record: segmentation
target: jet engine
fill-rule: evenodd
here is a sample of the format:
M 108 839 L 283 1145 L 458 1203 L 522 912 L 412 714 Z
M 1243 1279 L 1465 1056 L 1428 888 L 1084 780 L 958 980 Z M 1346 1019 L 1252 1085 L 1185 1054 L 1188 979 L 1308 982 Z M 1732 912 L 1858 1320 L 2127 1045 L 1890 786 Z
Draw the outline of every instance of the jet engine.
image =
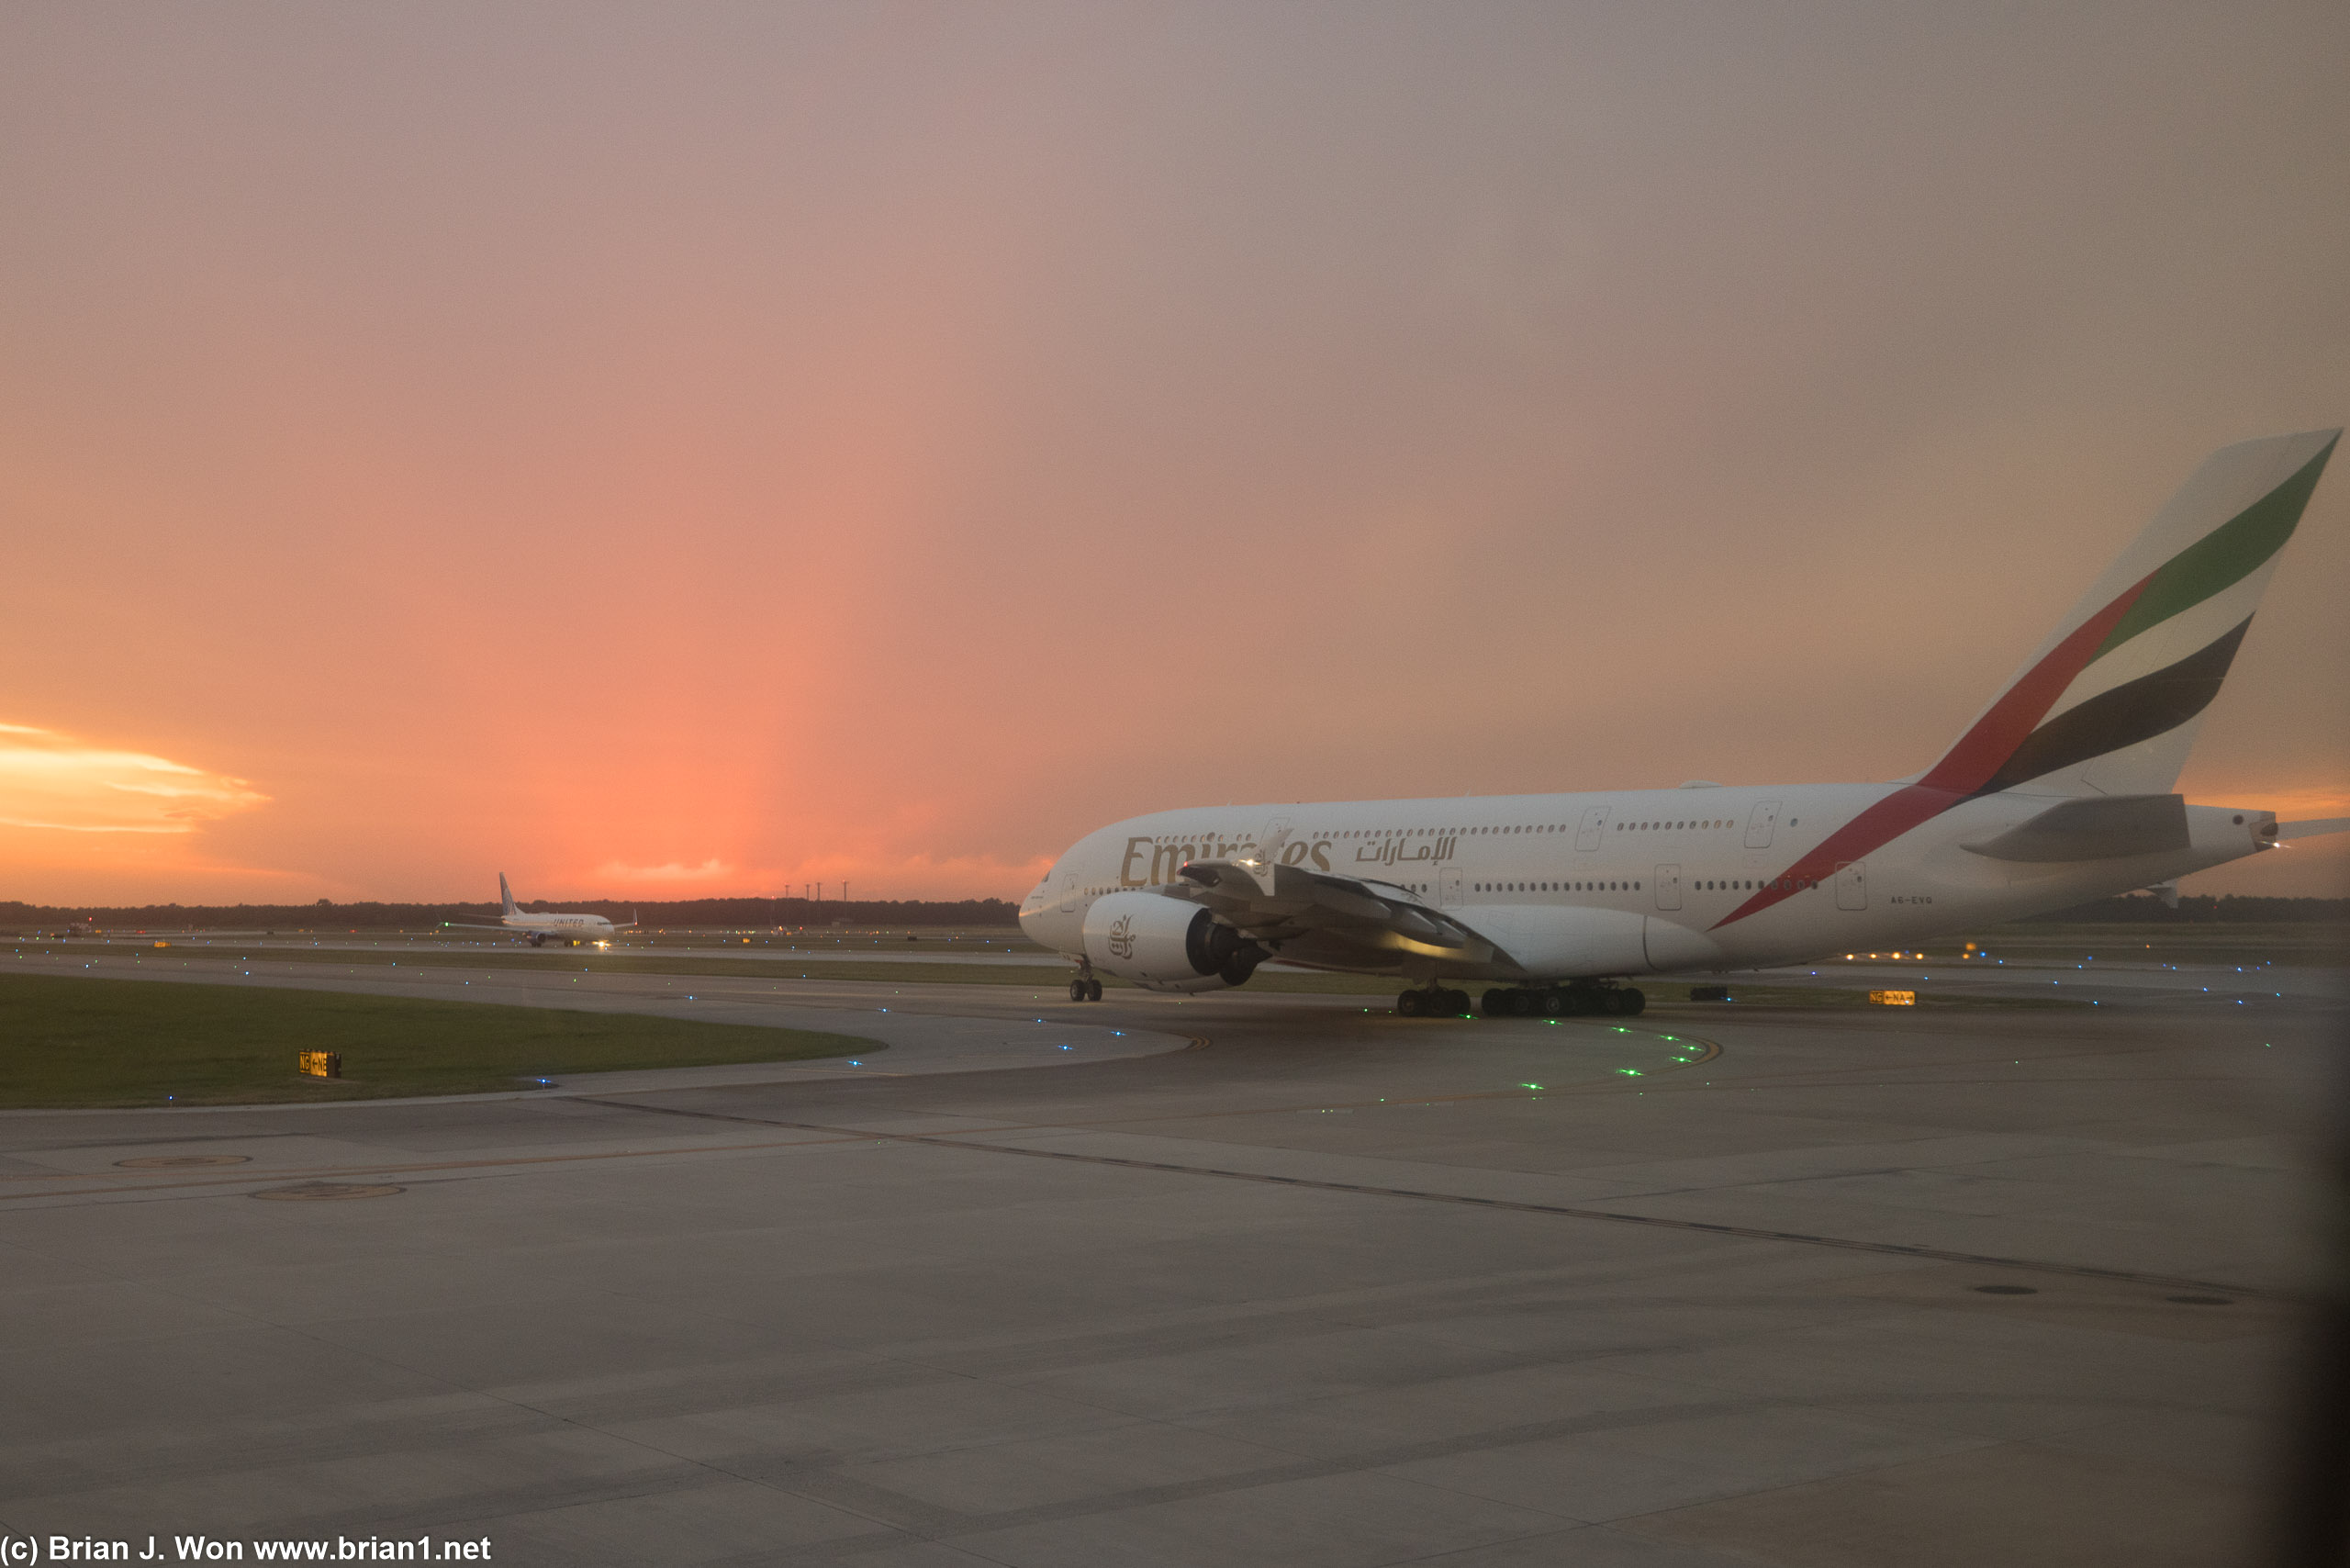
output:
M 1207 909 L 1159 894 L 1128 891 L 1104 895 L 1094 902 L 1085 914 L 1082 930 L 1084 950 L 1093 968 L 1152 991 L 1198 992 L 1244 984 L 1269 953 L 1232 927 L 1217 923 Z

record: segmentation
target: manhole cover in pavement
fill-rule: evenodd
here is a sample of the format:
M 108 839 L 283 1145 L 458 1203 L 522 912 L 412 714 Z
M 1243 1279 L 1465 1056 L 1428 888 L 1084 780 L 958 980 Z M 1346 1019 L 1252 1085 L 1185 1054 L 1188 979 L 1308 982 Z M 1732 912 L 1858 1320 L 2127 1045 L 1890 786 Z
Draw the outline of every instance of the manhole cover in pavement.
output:
M 114 1162 L 117 1167 L 127 1169 L 172 1169 L 231 1165 L 249 1162 L 252 1157 L 238 1155 L 190 1155 L 147 1157 L 124 1159 Z
M 406 1190 L 401 1186 L 386 1184 L 361 1184 L 321 1182 L 313 1182 L 254 1192 L 250 1196 L 261 1199 L 285 1201 L 325 1201 L 379 1197 L 398 1194 Z

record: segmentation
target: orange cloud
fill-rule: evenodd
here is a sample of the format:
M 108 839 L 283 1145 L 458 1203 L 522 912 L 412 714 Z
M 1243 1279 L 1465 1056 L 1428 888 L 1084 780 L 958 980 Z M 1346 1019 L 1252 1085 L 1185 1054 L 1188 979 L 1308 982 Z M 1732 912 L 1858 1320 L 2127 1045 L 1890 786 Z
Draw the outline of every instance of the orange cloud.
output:
M 596 869 L 597 878 L 624 883 L 683 883 L 735 882 L 744 879 L 737 868 L 713 857 L 691 866 L 677 862 L 651 866 L 632 866 L 614 861 L 606 862 Z
M 55 732 L 28 726 L 0 724 L 0 825 L 71 833 L 168 834 L 190 834 L 202 824 L 268 801 L 243 780 L 149 754 L 89 745 Z
M 696 864 L 679 860 L 644 866 L 607 859 L 584 876 L 555 875 L 551 880 L 560 890 L 545 893 L 546 897 L 598 897 L 636 891 L 653 896 L 772 897 L 800 895 L 807 887 L 822 886 L 827 898 L 838 896 L 845 884 L 855 897 L 882 900 L 979 897 L 1017 897 L 1044 875 L 1052 857 L 1041 856 L 1017 860 L 988 856 L 943 857 L 871 848 L 836 853 L 782 868 L 742 866 L 713 856 Z

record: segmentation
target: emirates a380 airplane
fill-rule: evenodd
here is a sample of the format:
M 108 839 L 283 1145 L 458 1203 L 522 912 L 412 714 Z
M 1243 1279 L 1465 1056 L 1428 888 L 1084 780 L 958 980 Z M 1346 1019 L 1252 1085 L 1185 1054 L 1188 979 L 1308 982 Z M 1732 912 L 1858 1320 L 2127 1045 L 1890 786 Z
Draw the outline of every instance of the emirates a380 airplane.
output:
M 1891 782 L 1732 788 L 1695 781 L 1671 790 L 1205 808 L 1143 815 L 1098 829 L 1070 847 L 1022 904 L 1021 924 L 1033 938 L 1076 961 L 1072 1000 L 1100 1000 L 1102 973 L 1163 991 L 1203 992 L 1243 985 L 1267 958 L 1315 969 L 1408 978 L 1396 1010 L 1409 1015 L 1464 1013 L 1471 998 L 1449 982 L 1485 981 L 1484 1012 L 1527 1015 L 1640 1012 L 1642 993 L 1622 981 L 1643 974 L 1748 969 L 1908 944 L 1953 929 L 2026 916 L 2150 886 L 2273 848 L 2280 839 L 2350 829 L 2350 818 L 2286 824 L 2256 807 L 2187 804 L 2173 785 L 2340 432 L 2334 429 L 2224 447 L 2203 464 L 1944 755 L 1920 774 Z

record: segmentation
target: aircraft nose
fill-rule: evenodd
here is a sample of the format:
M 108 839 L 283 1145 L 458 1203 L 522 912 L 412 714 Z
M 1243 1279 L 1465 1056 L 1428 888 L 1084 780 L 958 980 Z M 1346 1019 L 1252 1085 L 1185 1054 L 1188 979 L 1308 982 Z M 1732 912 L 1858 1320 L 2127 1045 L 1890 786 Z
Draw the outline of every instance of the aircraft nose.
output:
M 1035 922 L 1048 911 L 1048 890 L 1051 884 L 1051 877 L 1049 873 L 1031 891 L 1023 902 L 1017 918 L 1020 928 L 1033 940 L 1044 940 Z

